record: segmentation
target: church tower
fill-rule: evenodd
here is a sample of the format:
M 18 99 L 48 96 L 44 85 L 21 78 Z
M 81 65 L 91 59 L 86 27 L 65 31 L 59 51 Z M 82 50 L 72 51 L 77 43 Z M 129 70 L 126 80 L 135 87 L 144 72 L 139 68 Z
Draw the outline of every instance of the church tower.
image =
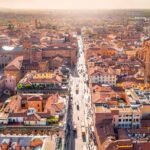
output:
M 38 26 L 38 21 L 39 20 L 35 19 L 35 27 L 37 30 Z
M 145 74 L 144 77 L 145 75 L 144 80 L 145 84 L 150 83 L 150 40 L 146 40 L 144 43 L 145 52 L 146 52 L 145 66 Z
M 28 60 L 31 64 L 32 63 L 32 59 L 33 61 L 32 56 L 32 44 L 29 37 L 24 37 L 23 42 L 24 58 L 24 60 Z

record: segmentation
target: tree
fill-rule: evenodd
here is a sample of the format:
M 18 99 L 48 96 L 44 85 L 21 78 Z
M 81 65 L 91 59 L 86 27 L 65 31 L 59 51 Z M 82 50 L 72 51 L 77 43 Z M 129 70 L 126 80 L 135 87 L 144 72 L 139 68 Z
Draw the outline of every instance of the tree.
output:
M 10 30 L 14 29 L 14 25 L 10 22 L 9 21 L 7 29 L 8 28 Z
M 22 89 L 23 87 L 22 83 L 19 83 L 17 87 L 18 89 Z

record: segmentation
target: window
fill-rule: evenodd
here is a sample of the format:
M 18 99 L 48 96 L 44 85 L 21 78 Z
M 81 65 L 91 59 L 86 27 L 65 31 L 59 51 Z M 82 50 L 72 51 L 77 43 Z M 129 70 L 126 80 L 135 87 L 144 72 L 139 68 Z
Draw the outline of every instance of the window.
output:
M 119 124 L 118 127 L 119 129 L 121 126 L 121 124 Z
M 128 121 L 128 119 L 125 120 Z
M 121 122 L 121 119 L 119 119 L 119 122 Z
M 27 105 L 23 104 L 22 103 L 22 107 L 25 107 Z

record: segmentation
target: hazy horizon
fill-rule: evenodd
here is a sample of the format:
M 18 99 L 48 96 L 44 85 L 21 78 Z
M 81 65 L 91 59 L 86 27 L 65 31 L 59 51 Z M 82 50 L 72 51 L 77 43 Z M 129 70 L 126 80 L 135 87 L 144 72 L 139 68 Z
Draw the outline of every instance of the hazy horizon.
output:
M 0 6 L 1 8 L 20 9 L 61 9 L 84 9 L 82 10 L 91 9 L 150 9 L 150 0 L 0 0 Z

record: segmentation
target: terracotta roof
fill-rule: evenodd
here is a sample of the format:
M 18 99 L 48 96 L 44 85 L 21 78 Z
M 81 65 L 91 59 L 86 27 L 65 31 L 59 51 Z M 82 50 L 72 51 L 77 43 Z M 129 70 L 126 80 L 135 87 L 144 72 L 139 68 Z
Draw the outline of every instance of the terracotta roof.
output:
M 9 117 L 26 117 L 28 115 L 25 113 L 11 113 L 10 112 Z
M 113 91 L 111 87 L 103 86 L 95 85 L 91 88 L 93 89 L 92 94 L 92 102 L 95 103 L 103 103 L 111 105 L 116 105 L 119 103 L 115 100 L 117 100 L 116 97 L 116 92 Z M 114 98 L 116 99 L 113 99 Z
M 114 90 L 109 86 L 103 86 L 96 84 L 95 83 L 92 87 L 92 91 L 93 90 L 96 92 L 112 92 Z
M 118 138 L 121 139 L 129 139 L 126 129 L 118 129 Z
M 27 98 L 28 101 L 41 101 L 42 99 L 42 97 L 40 96 L 35 95 L 37 96 L 32 96 Z
M 51 117 L 50 113 L 40 112 L 36 113 L 42 118 L 50 118 Z
M 48 112 L 52 113 L 52 114 L 57 112 L 61 112 L 64 107 L 64 103 L 62 102 L 57 101 L 59 100 L 59 95 L 58 94 L 54 94 L 50 96 L 47 100 L 45 106 L 44 112 Z
M 64 103 L 59 103 L 55 104 L 52 104 L 52 106 L 55 110 L 55 112 L 61 112 L 64 107 Z
M 35 147 L 39 146 L 43 144 L 43 142 L 40 138 L 36 138 L 32 140 L 30 144 L 31 147 Z
M 143 150 L 149 150 L 150 146 L 150 142 L 148 141 L 143 141 L 139 142 L 138 140 L 138 143 L 134 143 L 134 146 L 135 150 L 140 150 L 138 149 Z
M 14 69 L 20 70 L 22 66 L 23 56 L 20 56 L 16 58 L 5 67 L 5 70 L 9 70 Z
M 4 112 L 11 112 L 9 113 L 17 111 L 21 108 L 20 102 L 21 104 L 21 99 L 22 99 L 20 95 L 17 95 L 13 96 L 9 98 L 10 100 L 10 101 L 6 107 L 5 106 Z
M 62 57 L 58 56 L 57 56 L 53 58 L 53 61 L 56 61 L 63 62 L 64 60 Z
M 101 144 L 107 146 L 106 143 L 106 142 L 108 139 L 108 137 L 113 137 L 115 140 L 115 135 L 112 123 L 112 120 L 110 119 L 106 119 L 101 122 L 103 123 L 98 124 L 96 127 L 99 139 Z
M 27 118 L 26 116 L 25 121 L 40 121 L 41 118 L 38 114 L 34 113 L 35 114 L 27 115 Z

